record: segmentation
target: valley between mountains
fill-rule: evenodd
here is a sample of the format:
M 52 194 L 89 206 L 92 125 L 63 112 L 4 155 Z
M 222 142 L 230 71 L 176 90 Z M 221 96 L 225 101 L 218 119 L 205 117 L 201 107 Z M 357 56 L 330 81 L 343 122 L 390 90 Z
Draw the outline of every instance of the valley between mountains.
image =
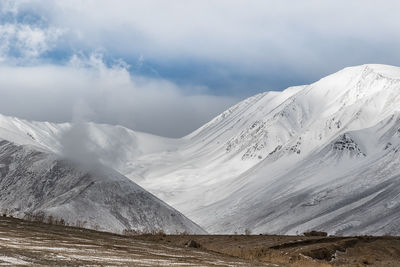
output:
M 127 229 L 142 232 L 163 231 L 167 233 L 222 234 L 243 233 L 246 229 L 255 234 L 294 234 L 316 229 L 337 235 L 399 235 L 400 229 L 400 68 L 386 65 L 363 65 L 344 69 L 309 85 L 291 87 L 281 92 L 271 91 L 251 97 L 230 108 L 194 132 L 179 139 L 165 138 L 135 131 L 122 127 L 87 122 L 57 124 L 45 122 L 34 122 L 0 115 L 0 211 L 19 218 L 36 215 L 61 219 L 73 225 L 79 222 L 83 227 L 120 233 Z

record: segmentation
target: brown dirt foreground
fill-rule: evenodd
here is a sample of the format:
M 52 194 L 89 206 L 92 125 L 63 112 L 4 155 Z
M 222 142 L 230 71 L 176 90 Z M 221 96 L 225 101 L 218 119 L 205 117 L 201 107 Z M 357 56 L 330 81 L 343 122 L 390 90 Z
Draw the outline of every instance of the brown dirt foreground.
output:
M 282 236 L 264 235 L 260 236 L 230 235 L 204 235 L 200 236 L 178 235 L 145 235 L 129 237 L 77 228 L 36 223 L 10 218 L 0 217 L 0 265 L 22 265 L 93 266 L 400 266 L 400 237 L 322 237 Z M 185 243 L 191 239 L 202 246 L 199 248 L 186 248 Z

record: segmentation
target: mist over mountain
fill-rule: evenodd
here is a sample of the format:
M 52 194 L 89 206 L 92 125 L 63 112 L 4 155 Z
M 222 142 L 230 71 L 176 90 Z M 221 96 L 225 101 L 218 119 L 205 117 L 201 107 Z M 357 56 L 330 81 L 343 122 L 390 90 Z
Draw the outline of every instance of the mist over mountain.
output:
M 400 230 L 396 222 L 400 216 L 399 200 L 400 190 L 399 152 L 400 146 L 400 68 L 386 65 L 367 64 L 344 69 L 309 85 L 291 87 L 281 92 L 271 91 L 253 96 L 233 106 L 194 132 L 182 138 L 166 138 L 134 131 L 123 127 L 88 122 L 79 124 L 32 122 L 4 116 L 0 116 L 0 138 L 4 140 L 1 158 L 17 158 L 9 151 L 22 146 L 51 156 L 55 161 L 43 161 L 35 170 L 45 171 L 62 158 L 75 158 L 79 162 L 89 159 L 101 165 L 96 191 L 106 190 L 108 179 L 119 179 L 124 183 L 128 183 L 128 178 L 181 212 L 210 233 L 233 233 L 251 229 L 253 233 L 295 234 L 314 229 L 326 231 L 332 234 L 399 234 Z M 18 174 L 4 171 L 2 176 L 16 184 Z M 35 194 L 37 188 L 32 185 L 22 189 L 17 194 Z M 4 200 L 0 208 L 17 211 L 16 206 Z M 34 164 L 29 157 L 18 156 L 18 164 Z M 46 203 L 46 210 L 58 210 L 59 201 Z M 133 183 L 123 190 L 126 194 L 139 189 Z M 71 212 L 84 207 L 87 199 L 81 199 Z M 184 226 L 194 231 L 202 231 L 184 219 Z M 15 194 L 13 187 L 3 187 L 4 193 L 10 195 Z M 12 169 L 13 163 L 2 163 L 2 170 Z M 124 201 L 116 200 L 113 205 L 127 207 Z M 90 199 L 95 207 L 101 199 Z M 166 220 L 166 214 L 158 213 L 161 220 Z M 57 193 L 54 197 L 62 200 L 62 194 Z M 64 194 L 71 194 L 76 190 L 72 188 Z M 79 172 L 69 165 L 72 173 Z M 174 227 L 183 221 L 174 221 Z M 41 179 L 39 174 L 31 179 Z M 94 209 L 93 216 L 100 214 Z

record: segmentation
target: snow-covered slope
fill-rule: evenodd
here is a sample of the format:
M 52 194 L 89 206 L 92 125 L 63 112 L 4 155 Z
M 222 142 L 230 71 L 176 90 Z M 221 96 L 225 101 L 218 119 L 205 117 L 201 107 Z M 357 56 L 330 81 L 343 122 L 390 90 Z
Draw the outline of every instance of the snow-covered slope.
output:
M 156 155 L 147 155 L 139 159 L 146 161 L 151 157 L 153 162 L 142 185 L 178 209 L 211 232 L 241 232 L 248 228 L 254 232 L 293 233 L 314 229 L 343 234 L 366 233 L 373 234 L 400 233 L 400 227 L 395 223 L 400 214 L 399 200 L 400 190 L 397 166 L 400 137 L 399 133 L 400 123 L 398 116 L 400 109 L 400 68 L 381 65 L 364 65 L 347 68 L 310 85 L 290 88 L 282 92 L 269 92 L 252 97 L 237 104 L 185 138 L 186 143 L 179 148 L 179 153 L 174 153 L 169 157 L 156 160 Z M 158 162 L 176 162 L 164 168 Z
M 141 232 L 153 232 L 162 230 L 168 233 L 180 233 L 184 232 L 197 233 L 205 233 L 202 229 L 184 216 L 130 180 L 114 170 L 95 163 L 83 165 L 29 145 L 19 145 L 3 140 L 0 144 L 0 206 L 2 211 L 7 214 L 22 218 L 43 216 L 48 219 L 51 215 L 54 221 L 62 219 L 68 224 L 121 233 L 125 230 L 135 230 Z
M 247 228 L 256 233 L 294 233 L 314 229 L 340 234 L 400 234 L 400 227 L 396 222 L 400 216 L 400 167 L 400 68 L 382 65 L 363 65 L 344 69 L 309 85 L 292 87 L 280 92 L 268 92 L 251 97 L 237 104 L 191 134 L 181 139 L 169 139 L 132 131 L 122 127 L 89 123 L 79 124 L 54 124 L 24 121 L 8 117 L 0 117 L 0 138 L 20 144 L 29 145 L 81 161 L 92 159 L 117 170 L 174 207 L 207 230 L 215 233 L 242 232 Z

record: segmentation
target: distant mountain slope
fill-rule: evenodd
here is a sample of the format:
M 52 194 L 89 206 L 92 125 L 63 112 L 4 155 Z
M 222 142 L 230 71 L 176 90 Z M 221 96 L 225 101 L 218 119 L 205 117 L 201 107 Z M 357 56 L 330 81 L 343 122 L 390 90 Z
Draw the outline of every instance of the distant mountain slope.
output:
M 47 218 L 62 219 L 68 224 L 121 233 L 125 230 L 135 230 L 141 232 L 150 232 L 163 231 L 167 233 L 205 233 L 202 229 L 184 216 L 119 173 L 111 169 L 95 163 L 86 166 L 64 159 L 54 154 L 26 145 L 19 145 L 3 140 L 0 144 L 0 209 L 7 214 L 22 218 L 28 218 L 32 216 L 43 216 Z

